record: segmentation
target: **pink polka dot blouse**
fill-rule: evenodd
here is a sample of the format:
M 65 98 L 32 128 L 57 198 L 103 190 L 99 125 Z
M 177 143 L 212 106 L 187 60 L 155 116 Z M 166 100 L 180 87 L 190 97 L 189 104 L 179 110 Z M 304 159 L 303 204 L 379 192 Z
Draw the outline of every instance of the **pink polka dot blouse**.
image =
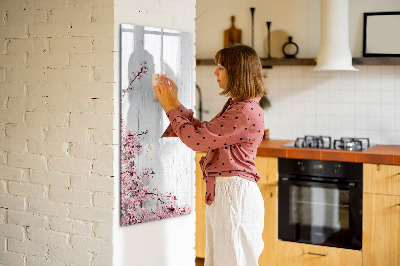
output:
M 248 180 L 256 182 L 260 179 L 254 160 L 256 156 L 257 150 L 263 138 L 265 128 L 263 110 L 258 104 L 260 97 L 256 97 L 245 99 L 235 99 L 229 98 L 221 111 L 212 120 L 203 122 L 193 117 L 193 111 L 187 109 L 181 104 L 177 109 L 173 109 L 167 112 L 167 116 L 170 120 L 170 124 L 161 137 L 179 137 L 185 145 L 195 151 L 207 151 L 206 156 L 201 158 L 200 165 L 206 185 L 205 203 L 210 206 L 214 199 L 215 194 L 214 187 L 214 181 L 216 176 L 228 177 L 229 176 L 239 176 Z

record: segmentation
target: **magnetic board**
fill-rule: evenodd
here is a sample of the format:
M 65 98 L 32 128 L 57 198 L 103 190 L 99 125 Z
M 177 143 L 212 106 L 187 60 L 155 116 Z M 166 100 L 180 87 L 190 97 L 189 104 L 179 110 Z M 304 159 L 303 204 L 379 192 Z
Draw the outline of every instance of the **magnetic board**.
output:
M 192 94 L 194 90 L 192 82 L 192 59 L 193 55 L 191 33 L 159 28 L 122 24 L 120 37 L 121 53 L 121 151 L 121 211 L 120 222 L 122 226 L 173 217 L 190 213 L 192 200 L 193 152 L 188 148 L 176 137 L 160 138 L 170 122 L 159 104 L 153 100 L 152 79 L 152 73 L 166 73 L 179 87 L 178 98 L 183 105 L 188 108 L 192 108 Z

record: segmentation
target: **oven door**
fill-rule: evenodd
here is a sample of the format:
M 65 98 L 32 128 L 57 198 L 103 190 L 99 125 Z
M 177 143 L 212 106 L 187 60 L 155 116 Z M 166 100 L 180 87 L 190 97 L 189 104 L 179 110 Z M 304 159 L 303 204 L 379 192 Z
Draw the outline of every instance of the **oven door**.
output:
M 282 240 L 336 247 L 360 250 L 362 246 L 362 181 L 356 182 L 345 182 L 332 179 L 328 181 L 312 177 L 284 177 L 280 176 L 279 185 L 278 218 L 278 238 Z

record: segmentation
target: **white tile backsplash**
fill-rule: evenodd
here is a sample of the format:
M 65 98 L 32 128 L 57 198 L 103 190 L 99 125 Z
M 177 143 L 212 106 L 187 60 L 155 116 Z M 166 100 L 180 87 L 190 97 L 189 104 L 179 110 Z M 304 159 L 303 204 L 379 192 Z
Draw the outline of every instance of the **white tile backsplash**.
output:
M 381 102 L 383 105 L 386 104 L 394 104 L 395 102 L 395 91 L 393 90 L 389 91 L 382 91 L 382 95 Z
M 308 134 L 328 135 L 335 139 L 342 137 L 370 137 L 371 143 L 390 144 L 400 144 L 400 66 L 375 66 L 357 65 L 358 71 L 338 71 L 334 72 L 322 71 L 313 71 L 313 66 L 275 66 L 271 69 L 263 70 L 267 77 L 265 81 L 271 106 L 268 110 L 264 110 L 266 128 L 270 128 L 270 137 L 276 139 L 291 139 Z M 217 95 L 220 91 L 213 75 L 215 66 L 198 66 L 196 82 L 200 86 L 202 93 L 203 110 L 209 110 L 209 114 L 203 114 L 203 120 L 209 120 L 220 111 L 227 98 Z
M 354 103 L 343 103 L 340 105 L 341 115 L 346 118 L 347 117 L 352 117 L 350 118 L 354 119 L 355 112 L 355 108 Z
M 361 132 L 362 135 L 366 135 L 367 129 L 368 131 L 368 118 L 366 117 L 355 117 L 355 126 L 354 124 L 355 130 L 355 136 L 361 136 L 359 135 L 361 134 L 356 132 Z
M 393 105 L 387 104 L 383 104 L 382 107 L 382 118 L 389 118 L 387 117 L 394 118 L 395 116 L 395 106 Z
M 341 99 L 341 103 L 345 103 L 354 105 L 355 98 L 355 94 L 354 87 L 352 88 L 344 89 L 342 90 Z M 353 84 L 354 86 L 354 83 Z
M 368 105 L 367 116 L 370 118 L 380 118 L 382 115 L 382 106 L 374 103 L 375 104 L 370 104 Z
M 382 130 L 383 132 L 390 131 L 395 131 L 396 127 L 394 122 L 393 121 L 393 117 L 383 117 L 382 120 Z
M 390 91 L 394 91 L 395 89 L 395 82 L 394 75 L 387 75 L 389 76 L 385 76 L 385 78 L 381 80 L 382 84 L 382 91 L 385 92 Z
M 371 105 L 377 104 L 381 105 L 381 91 L 379 90 L 377 91 L 367 91 L 368 99 L 368 104 L 373 104 Z
M 367 117 L 368 115 L 368 105 L 366 104 L 356 104 L 358 103 L 354 104 L 355 112 L 355 116 L 358 117 Z
M 382 77 L 390 79 L 394 79 L 395 71 L 395 66 L 381 66 L 381 73 Z

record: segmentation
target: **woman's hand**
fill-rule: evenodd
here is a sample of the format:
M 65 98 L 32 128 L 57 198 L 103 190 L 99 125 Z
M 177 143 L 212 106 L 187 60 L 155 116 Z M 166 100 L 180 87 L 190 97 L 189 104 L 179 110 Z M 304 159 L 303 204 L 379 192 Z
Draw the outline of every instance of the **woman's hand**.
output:
M 165 83 L 165 82 L 169 82 L 171 90 L 171 97 L 173 104 L 174 107 L 177 108 L 179 107 L 180 103 L 178 99 L 178 88 L 174 82 L 174 81 L 170 79 L 167 75 L 168 74 L 161 74 L 160 77 L 161 81 Z
M 178 99 L 178 88 L 175 83 L 171 79 L 166 76 L 165 76 L 168 82 L 169 82 L 172 89 L 171 90 L 171 94 L 173 103 L 176 109 L 177 108 L 178 108 L 180 104 L 180 103 Z
M 153 86 L 153 89 L 157 95 L 158 100 L 162 108 L 163 108 L 166 114 L 170 109 L 175 109 L 174 104 L 172 99 L 172 95 L 168 80 L 165 76 L 160 76 L 160 78 L 157 84 L 157 86 Z

